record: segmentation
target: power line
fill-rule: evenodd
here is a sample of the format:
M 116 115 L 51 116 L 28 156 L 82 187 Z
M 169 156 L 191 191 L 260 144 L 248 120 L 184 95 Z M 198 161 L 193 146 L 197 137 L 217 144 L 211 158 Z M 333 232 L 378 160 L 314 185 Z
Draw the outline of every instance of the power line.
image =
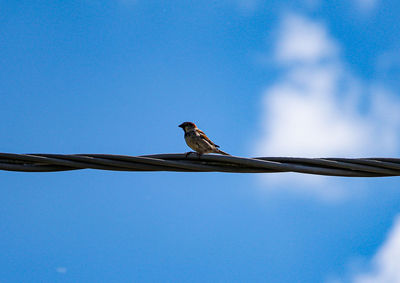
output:
M 199 156 L 195 154 L 161 154 L 138 156 L 133 156 L 102 154 L 24 154 L 0 153 L 0 170 L 30 172 L 48 172 L 87 169 L 92 169 L 122 171 L 164 171 L 187 172 L 220 172 L 243 173 L 268 173 L 291 172 L 332 176 L 359 177 L 371 177 L 400 176 L 400 159 L 396 158 L 304 158 L 282 157 L 266 157 L 248 158 L 207 154 Z

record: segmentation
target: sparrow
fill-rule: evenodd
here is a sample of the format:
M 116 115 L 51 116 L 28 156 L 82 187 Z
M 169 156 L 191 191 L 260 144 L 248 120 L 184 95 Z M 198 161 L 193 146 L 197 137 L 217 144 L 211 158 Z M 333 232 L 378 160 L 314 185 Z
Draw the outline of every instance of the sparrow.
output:
M 185 122 L 179 125 L 184 131 L 184 137 L 187 145 L 196 152 L 200 155 L 206 153 L 216 153 L 225 155 L 229 155 L 229 154 L 219 149 L 219 146 L 215 144 L 206 136 L 204 132 L 199 129 L 194 123 L 190 122 Z

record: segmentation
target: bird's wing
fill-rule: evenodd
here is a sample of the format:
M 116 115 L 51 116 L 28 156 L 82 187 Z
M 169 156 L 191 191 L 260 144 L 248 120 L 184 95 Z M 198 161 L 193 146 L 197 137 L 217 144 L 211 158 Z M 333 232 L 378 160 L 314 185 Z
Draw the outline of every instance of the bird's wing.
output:
M 218 148 L 219 148 L 219 146 L 212 142 L 206 135 L 203 131 L 199 130 L 198 131 L 198 132 L 203 139 L 204 139 L 212 145 L 213 145 Z

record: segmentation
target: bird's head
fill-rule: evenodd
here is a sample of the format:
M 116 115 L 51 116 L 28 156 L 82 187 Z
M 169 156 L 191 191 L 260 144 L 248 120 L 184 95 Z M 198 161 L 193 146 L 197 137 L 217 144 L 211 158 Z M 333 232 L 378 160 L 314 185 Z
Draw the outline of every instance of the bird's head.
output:
M 185 133 L 192 130 L 196 129 L 197 127 L 194 123 L 190 122 L 185 122 L 179 125 L 179 127 L 181 127 L 184 131 Z

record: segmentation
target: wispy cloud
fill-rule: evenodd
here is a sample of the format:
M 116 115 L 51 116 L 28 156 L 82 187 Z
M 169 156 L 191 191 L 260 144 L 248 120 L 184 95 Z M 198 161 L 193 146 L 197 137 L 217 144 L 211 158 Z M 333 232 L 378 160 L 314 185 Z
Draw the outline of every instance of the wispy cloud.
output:
M 258 7 L 261 4 L 259 3 L 263 0 L 235 0 L 240 10 L 246 13 L 250 13 L 255 11 Z
M 289 14 L 284 16 L 275 37 L 275 48 L 273 52 L 274 64 L 283 71 L 276 81 L 265 90 L 263 97 L 262 129 L 263 133 L 258 141 L 257 154 L 265 156 L 302 156 L 313 157 L 344 156 L 349 157 L 385 155 L 390 156 L 399 152 L 400 138 L 400 117 L 397 110 L 400 105 L 400 101 L 383 86 L 377 83 L 369 84 L 353 75 L 341 58 L 341 47 L 330 35 L 324 24 L 296 14 Z M 333 183 L 328 178 L 312 176 L 294 175 L 292 177 L 272 176 L 265 177 L 265 181 L 271 184 L 288 187 L 298 190 L 302 186 L 310 193 L 327 198 L 339 197 L 344 192 L 329 185 Z M 322 183 L 326 187 L 321 190 Z
M 300 63 L 307 64 L 316 63 L 324 59 L 330 59 L 336 57 L 338 53 L 338 46 L 328 34 L 326 28 L 322 24 L 314 22 L 295 14 L 287 14 L 284 18 L 279 29 L 276 40 L 275 57 L 280 64 L 287 64 Z
M 386 240 L 373 258 L 371 262 L 371 267 L 370 271 L 356 275 L 353 279 L 353 283 L 396 283 L 400 282 L 400 216 L 398 216 Z
M 67 268 L 65 267 L 57 267 L 56 270 L 58 273 L 65 274 L 67 272 Z
M 138 0 L 118 0 L 119 3 L 125 5 L 132 5 L 136 4 Z
M 354 0 L 354 4 L 355 3 L 357 8 L 363 12 L 367 12 L 368 13 L 375 9 L 377 6 L 379 1 L 377 0 Z
M 395 220 L 393 225 L 386 238 L 386 239 L 371 260 L 362 268 L 360 268 L 360 264 L 356 264 L 357 268 L 353 268 L 349 275 L 344 278 L 339 278 L 329 279 L 326 283 L 342 283 L 346 282 L 359 283 L 396 283 L 400 282 L 400 260 L 399 262 L 400 254 L 400 215 L 398 215 Z M 363 269 L 362 273 L 358 270 Z

